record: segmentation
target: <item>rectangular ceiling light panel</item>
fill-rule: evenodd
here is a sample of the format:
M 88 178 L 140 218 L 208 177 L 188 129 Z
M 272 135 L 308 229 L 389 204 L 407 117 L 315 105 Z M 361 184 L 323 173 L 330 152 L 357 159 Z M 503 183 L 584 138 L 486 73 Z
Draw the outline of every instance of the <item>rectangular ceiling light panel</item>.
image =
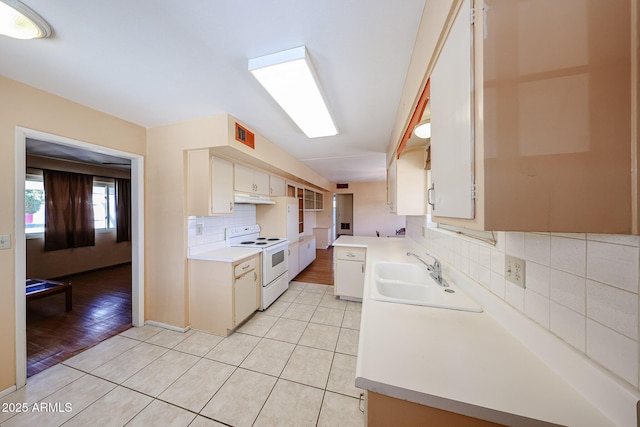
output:
M 310 138 L 337 135 L 337 129 L 332 119 L 314 70 L 305 47 L 296 48 L 249 60 L 248 69 L 268 92 L 306 135 Z

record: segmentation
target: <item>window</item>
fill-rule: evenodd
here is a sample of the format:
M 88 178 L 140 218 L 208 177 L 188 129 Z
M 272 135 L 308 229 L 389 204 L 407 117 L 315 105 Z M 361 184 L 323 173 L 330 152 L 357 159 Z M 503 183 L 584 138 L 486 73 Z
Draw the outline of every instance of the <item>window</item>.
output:
M 116 212 L 115 189 L 115 184 L 112 180 L 111 182 L 101 179 L 94 179 L 93 192 L 93 200 L 94 226 L 96 230 L 110 230 L 116 228 Z
M 42 175 L 31 174 L 27 174 L 25 182 L 25 231 L 27 235 L 44 232 L 45 213 L 44 194 L 44 188 Z
M 37 235 L 44 233 L 45 221 L 44 187 L 42 175 L 34 174 L 26 174 L 25 185 L 25 232 L 28 237 L 38 237 Z M 94 216 L 94 226 L 96 230 L 115 230 L 116 226 L 116 211 L 115 188 L 115 181 L 103 178 L 94 178 L 92 203 Z

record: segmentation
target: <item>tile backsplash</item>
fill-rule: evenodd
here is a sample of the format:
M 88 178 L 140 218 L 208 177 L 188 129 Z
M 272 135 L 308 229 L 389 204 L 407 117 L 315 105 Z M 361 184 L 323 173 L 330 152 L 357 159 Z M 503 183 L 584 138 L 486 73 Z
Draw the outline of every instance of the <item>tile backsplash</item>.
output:
M 230 227 L 237 227 L 247 225 L 256 224 L 256 205 L 246 204 L 236 204 L 234 208 L 234 214 L 229 216 L 203 217 L 188 217 L 188 248 L 200 245 L 220 242 L 225 240 L 225 228 Z M 196 235 L 196 224 L 203 224 L 203 231 L 202 235 Z
M 497 242 L 495 246 L 434 228 L 427 228 L 426 237 L 422 237 L 422 228 L 427 226 L 427 216 L 407 217 L 407 235 L 431 252 L 480 284 L 574 348 L 635 387 L 639 387 L 639 282 L 640 236 L 560 233 L 496 232 Z M 526 260 L 526 290 L 505 280 L 504 265 L 506 253 Z

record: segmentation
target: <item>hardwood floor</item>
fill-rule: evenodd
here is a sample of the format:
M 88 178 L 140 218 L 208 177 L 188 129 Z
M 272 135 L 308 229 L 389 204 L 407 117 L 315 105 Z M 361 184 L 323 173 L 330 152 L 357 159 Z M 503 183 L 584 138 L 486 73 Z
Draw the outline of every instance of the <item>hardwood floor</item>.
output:
M 334 276 L 333 269 L 333 247 L 331 246 L 327 249 L 316 249 L 316 260 L 312 263 L 304 270 L 297 275 L 294 279 L 296 281 L 329 285 L 333 285 Z
M 31 376 L 45 369 L 63 361 L 102 341 L 131 327 L 131 276 L 131 263 L 116 266 L 85 273 L 81 273 L 56 279 L 73 284 L 73 311 L 65 312 L 65 297 L 63 293 L 32 301 L 27 301 L 27 376 Z

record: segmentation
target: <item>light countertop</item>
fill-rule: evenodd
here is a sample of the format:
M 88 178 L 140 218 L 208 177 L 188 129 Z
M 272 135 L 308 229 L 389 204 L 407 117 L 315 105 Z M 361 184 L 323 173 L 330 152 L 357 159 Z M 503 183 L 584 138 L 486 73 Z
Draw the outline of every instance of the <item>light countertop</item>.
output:
M 410 239 L 392 239 L 369 237 L 342 236 L 332 244 L 338 246 L 366 247 L 367 251 L 361 327 L 356 372 L 356 386 L 385 395 L 507 425 L 544 425 L 548 423 L 573 426 L 603 426 L 616 425 L 560 374 L 552 369 L 527 345 L 510 333 L 491 313 L 486 305 L 483 314 L 376 301 L 369 298 L 370 288 L 373 284 L 373 264 L 378 261 L 418 263 L 415 259 L 406 256 L 407 249 L 422 254 L 425 250 Z M 455 275 L 453 282 L 464 289 L 462 275 Z M 513 309 L 509 309 L 524 322 L 532 322 Z M 445 279 L 452 280 L 445 263 L 444 268 Z M 561 351 L 573 352 L 568 346 L 561 344 Z M 469 279 L 471 286 L 480 287 Z
M 206 260 L 210 261 L 231 262 L 238 261 L 253 255 L 259 254 L 262 250 L 258 248 L 232 247 L 221 247 L 223 248 L 212 249 L 207 251 L 192 253 L 189 254 L 188 259 Z

